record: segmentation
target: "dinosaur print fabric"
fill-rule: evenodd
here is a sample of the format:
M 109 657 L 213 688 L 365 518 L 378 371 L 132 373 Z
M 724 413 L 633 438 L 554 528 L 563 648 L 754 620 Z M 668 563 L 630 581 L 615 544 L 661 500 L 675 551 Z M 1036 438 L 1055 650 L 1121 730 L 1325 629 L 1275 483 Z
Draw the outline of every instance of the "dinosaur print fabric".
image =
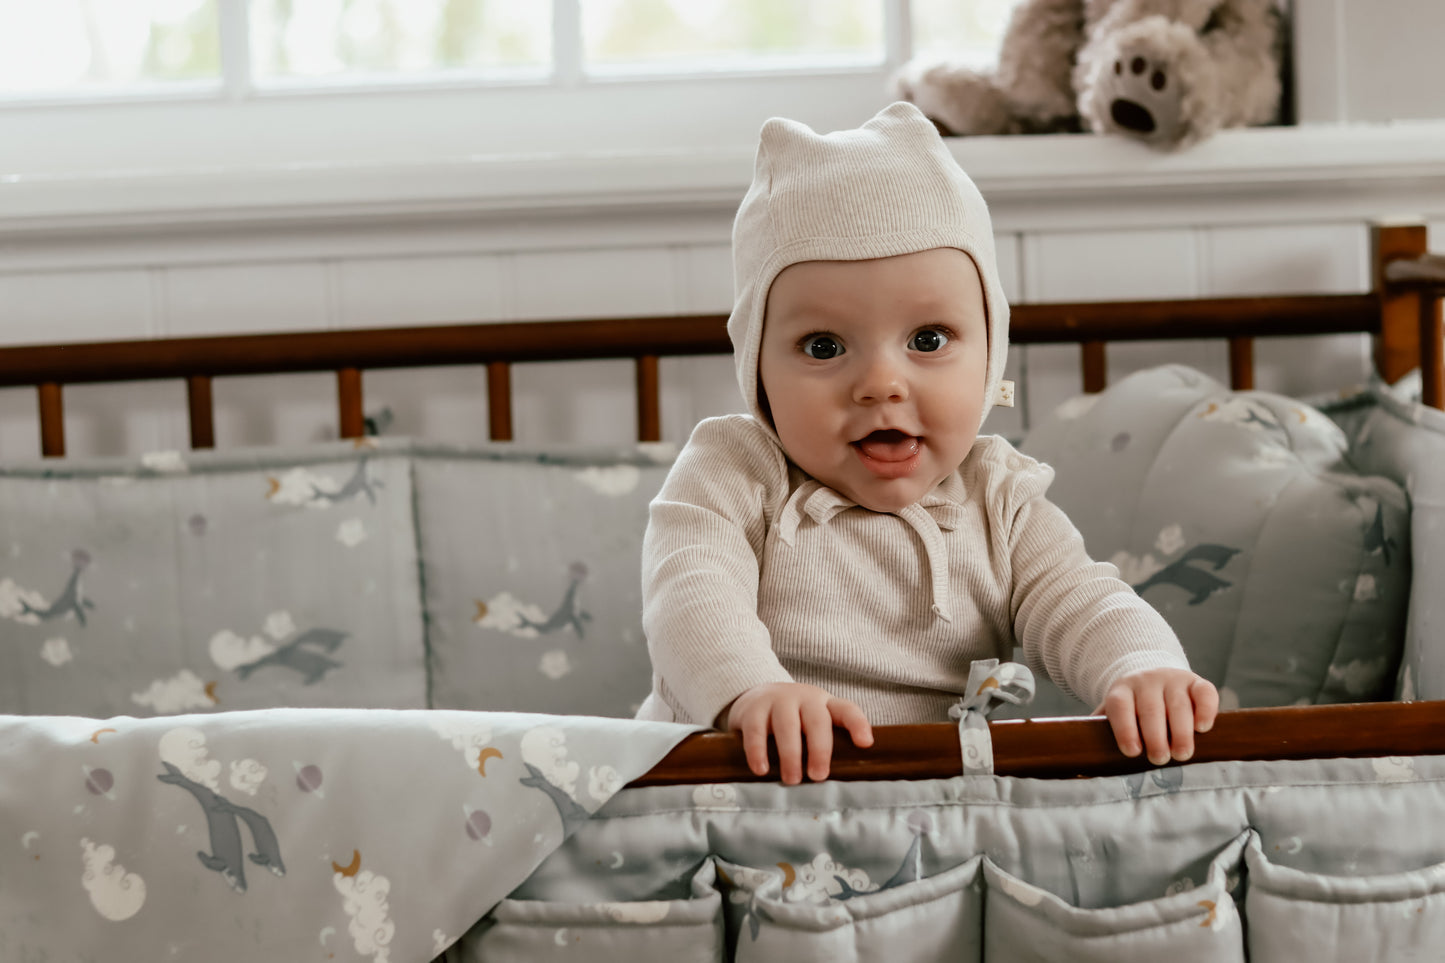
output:
M 1218 686 L 1222 708 L 1377 700 L 1393 697 L 1405 634 L 1416 545 L 1404 473 L 1365 468 L 1358 436 L 1352 441 L 1331 417 L 1300 401 L 1261 391 L 1232 391 L 1195 370 L 1172 365 L 1130 374 L 1101 393 L 1067 402 L 1033 429 L 1020 447 L 1057 471 L 1052 497 L 1079 527 L 1091 556 L 1114 563 L 1124 579 L 1171 623 L 1194 669 Z M 1042 679 L 1032 714 L 1070 714 L 1094 708 L 1070 701 Z
M 680 725 L 497 713 L 304 709 L 277 709 L 151 719 L 0 716 L 7 785 L 20 791 L 0 791 L 0 832 L 6 840 L 0 880 L 0 959 L 249 960 L 347 959 L 383 963 L 424 963 L 442 953 L 624 784 L 652 767 L 691 728 Z

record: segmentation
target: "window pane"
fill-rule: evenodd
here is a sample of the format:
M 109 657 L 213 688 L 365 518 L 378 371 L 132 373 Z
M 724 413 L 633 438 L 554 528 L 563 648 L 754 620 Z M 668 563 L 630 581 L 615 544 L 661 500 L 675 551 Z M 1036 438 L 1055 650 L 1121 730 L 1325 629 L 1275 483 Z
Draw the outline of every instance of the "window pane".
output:
M 217 0 L 0 0 L 0 94 L 83 91 L 98 92 L 177 82 L 220 78 Z
M 253 69 L 257 79 L 340 77 L 456 72 L 477 73 L 540 73 L 551 61 L 551 0 L 251 0 L 251 38 Z
M 580 0 L 586 65 L 611 72 L 620 67 L 685 70 L 756 68 L 881 63 L 884 55 L 882 0 Z
M 998 49 L 1011 11 L 1018 0 L 972 0 L 966 3 L 955 0 L 911 0 L 911 13 L 914 54 L 929 57 L 946 57 L 988 65 L 996 61 Z

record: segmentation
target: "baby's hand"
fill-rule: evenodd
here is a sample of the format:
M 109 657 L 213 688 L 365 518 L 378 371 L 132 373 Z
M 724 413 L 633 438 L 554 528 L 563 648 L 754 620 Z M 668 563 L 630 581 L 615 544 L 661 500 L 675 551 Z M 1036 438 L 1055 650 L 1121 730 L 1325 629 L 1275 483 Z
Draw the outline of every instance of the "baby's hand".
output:
M 862 710 L 851 701 L 835 697 L 819 687 L 798 683 L 774 683 L 757 686 L 739 695 L 719 721 L 719 728 L 741 731 L 749 770 L 760 776 L 768 773 L 767 736 L 771 731 L 777 744 L 782 782 L 790 786 L 802 781 L 802 737 L 807 737 L 807 774 L 812 780 L 821 781 L 828 778 L 833 744 L 834 724 L 847 728 L 856 747 L 869 747 L 873 742 L 871 727 Z
M 1141 752 L 1140 736 L 1149 761 L 1155 765 L 1163 765 L 1172 759 L 1183 762 L 1191 758 L 1194 750 L 1194 732 L 1206 732 L 1213 726 L 1218 709 L 1218 694 L 1213 684 L 1187 669 L 1159 668 L 1133 672 L 1121 677 L 1108 691 L 1102 709 L 1107 716 L 1121 751 L 1131 758 Z

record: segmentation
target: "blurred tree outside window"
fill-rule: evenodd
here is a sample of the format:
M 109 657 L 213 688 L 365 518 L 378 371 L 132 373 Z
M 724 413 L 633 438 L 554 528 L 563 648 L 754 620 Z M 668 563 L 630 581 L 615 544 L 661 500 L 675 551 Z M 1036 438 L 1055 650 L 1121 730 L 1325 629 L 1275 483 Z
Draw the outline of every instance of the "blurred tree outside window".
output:
M 945 57 L 984 66 L 994 63 L 1011 11 L 1019 0 L 911 0 L 912 52 L 920 57 L 939 58 Z
M 452 78 L 547 81 L 555 70 L 581 79 L 687 74 L 886 67 L 889 49 L 991 62 L 1015 0 L 499 0 L 0 0 L 0 99 L 55 94 L 78 97 L 198 87 L 245 89 Z M 908 45 L 889 40 L 890 23 L 911 23 Z M 223 63 L 222 50 L 250 52 L 243 64 Z M 558 43 L 552 34 L 559 29 L 581 40 Z M 555 49 L 574 63 L 552 64 Z M 247 34 L 243 39 L 221 34 L 231 28 Z
M 581 0 L 585 66 L 610 74 L 618 68 L 645 68 L 692 72 L 709 69 L 826 66 L 845 64 L 882 64 L 885 54 L 883 6 L 878 0 Z
M 0 95 L 63 92 L 105 92 L 129 88 L 158 88 L 208 81 L 218 88 L 221 75 L 218 0 L 0 0 Z
M 543 72 L 551 66 L 552 5 L 544 0 L 252 0 L 250 7 L 252 65 L 257 79 L 334 77 L 340 75 L 386 76 L 398 74 Z

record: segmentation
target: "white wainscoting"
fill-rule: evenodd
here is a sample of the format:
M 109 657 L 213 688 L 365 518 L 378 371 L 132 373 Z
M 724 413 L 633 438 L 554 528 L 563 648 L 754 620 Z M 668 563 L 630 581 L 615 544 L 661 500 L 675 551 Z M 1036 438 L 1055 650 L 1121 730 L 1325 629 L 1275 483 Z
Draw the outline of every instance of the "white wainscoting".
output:
M 229 207 L 215 182 L 183 202 L 128 208 L 119 192 L 89 211 L 49 183 L 16 207 L 0 212 L 0 342 L 15 344 L 430 324 L 728 311 L 731 299 L 730 226 L 750 165 L 714 158 L 656 172 L 660 188 L 648 194 L 632 160 L 577 183 L 577 167 L 531 208 L 470 180 L 471 201 L 405 200 L 421 188 L 402 185 L 391 195 L 334 199 L 330 205 L 260 204 L 256 189 Z M 955 147 L 991 202 L 1003 281 L 1012 300 L 1043 301 L 1366 291 L 1370 220 L 1402 214 L 1429 222 L 1438 240 L 1445 231 L 1445 125 L 1363 131 L 1360 139 L 1314 132 L 1230 131 L 1186 156 L 1157 154 L 1095 138 L 983 139 Z M 621 443 L 633 438 L 632 366 L 627 361 L 520 366 L 513 375 L 518 440 Z M 221 447 L 303 442 L 336 436 L 335 378 L 322 375 L 221 379 L 215 386 L 217 439 Z M 70 387 L 65 394 L 68 451 L 79 456 L 186 447 L 184 388 L 175 384 Z M 393 410 L 390 432 L 464 443 L 486 437 L 485 377 L 481 369 L 443 368 L 428 372 L 378 371 L 365 375 L 366 411 Z M 1370 361 L 1363 337 L 1262 341 L 1257 352 L 1259 387 L 1299 395 L 1330 391 L 1366 378 Z M 663 437 L 680 443 L 699 417 L 741 409 L 729 357 L 662 361 Z M 1025 383 L 1020 407 L 991 416 L 992 429 L 1012 436 L 1079 389 L 1077 352 L 1070 347 L 1015 349 L 1009 374 Z M 1170 359 L 1186 362 L 1224 380 L 1228 369 L 1223 344 L 1118 345 L 1109 349 L 1110 378 Z M 0 459 L 30 459 L 39 451 L 35 393 L 29 389 L 0 390 Z M 1305 154 L 1333 148 L 1336 164 Z M 1272 159 L 1282 143 L 1296 154 Z

